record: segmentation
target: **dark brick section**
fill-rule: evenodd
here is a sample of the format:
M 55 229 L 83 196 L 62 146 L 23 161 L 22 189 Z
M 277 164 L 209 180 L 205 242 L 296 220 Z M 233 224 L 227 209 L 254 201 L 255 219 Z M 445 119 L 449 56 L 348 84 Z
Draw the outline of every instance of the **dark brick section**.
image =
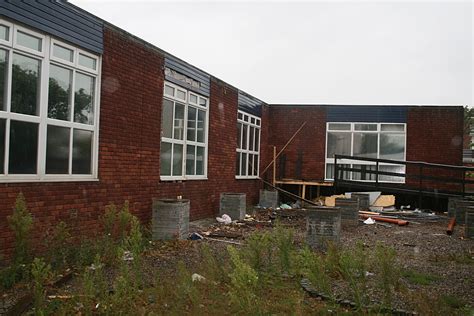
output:
M 150 222 L 152 214 L 152 198 L 175 198 L 179 195 L 190 200 L 190 216 L 192 220 L 217 214 L 219 207 L 219 197 L 222 192 L 246 192 L 248 204 L 258 204 L 258 191 L 262 186 L 259 180 L 235 180 L 236 133 L 238 98 L 237 90 L 218 80 L 212 80 L 209 119 L 208 180 L 195 181 L 160 182 L 159 168 L 161 111 L 164 77 L 162 52 L 123 32 L 106 27 L 104 31 L 104 50 L 102 72 L 99 147 L 99 182 L 28 183 L 0 184 L 0 254 L 10 257 L 13 245 L 13 236 L 7 224 L 7 217 L 11 212 L 16 196 L 22 190 L 35 220 L 34 239 L 38 248 L 45 232 L 62 220 L 72 227 L 74 235 L 92 235 L 100 229 L 98 218 L 103 214 L 105 206 L 111 202 L 122 203 L 129 199 L 131 211 L 144 222 Z M 268 137 L 268 109 L 265 105 L 262 110 L 262 143 L 266 144 Z M 268 163 L 266 145 L 261 146 L 263 164 Z
M 324 180 L 325 156 L 326 130 L 326 108 L 318 106 L 276 106 L 270 108 L 270 124 L 272 132 L 269 141 L 271 146 L 277 146 L 277 152 L 281 150 L 292 136 L 301 126 L 305 121 L 306 124 L 289 145 L 284 152 L 286 159 L 284 174 L 286 178 L 310 180 Z M 277 175 L 283 174 L 277 161 Z M 271 176 L 272 171 L 271 167 L 267 173 Z

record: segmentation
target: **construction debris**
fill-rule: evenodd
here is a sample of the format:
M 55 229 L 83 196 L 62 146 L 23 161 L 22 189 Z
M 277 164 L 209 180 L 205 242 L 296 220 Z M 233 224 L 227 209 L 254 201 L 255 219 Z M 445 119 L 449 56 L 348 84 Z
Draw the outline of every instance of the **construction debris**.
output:
M 451 218 L 448 224 L 447 231 L 445 232 L 449 235 L 453 235 L 452 234 L 454 230 L 454 227 L 456 223 L 456 218 L 454 217 L 452 218 Z

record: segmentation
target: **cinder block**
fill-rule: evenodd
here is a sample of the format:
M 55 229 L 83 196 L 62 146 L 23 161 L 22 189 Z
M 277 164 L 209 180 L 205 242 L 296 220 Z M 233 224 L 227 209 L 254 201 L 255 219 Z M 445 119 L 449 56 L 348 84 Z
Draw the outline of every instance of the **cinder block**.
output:
M 308 211 L 306 230 L 306 241 L 309 246 L 314 249 L 319 249 L 323 250 L 327 248 L 327 242 L 338 243 L 340 239 L 341 223 L 341 212 L 339 208 L 335 207 L 317 207 L 309 206 Z
M 274 190 L 276 191 L 266 190 L 262 189 L 261 191 L 260 189 L 259 204 L 260 206 L 266 208 L 271 208 L 276 209 L 278 206 L 278 191 Z
M 242 220 L 245 218 L 246 210 L 246 193 L 221 193 L 220 198 L 220 205 L 219 214 L 221 215 L 226 214 L 230 216 L 232 220 Z
M 188 237 L 189 229 L 189 218 L 190 204 L 189 200 L 165 199 L 154 199 L 153 202 L 152 229 L 152 236 L 153 240 L 185 239 Z

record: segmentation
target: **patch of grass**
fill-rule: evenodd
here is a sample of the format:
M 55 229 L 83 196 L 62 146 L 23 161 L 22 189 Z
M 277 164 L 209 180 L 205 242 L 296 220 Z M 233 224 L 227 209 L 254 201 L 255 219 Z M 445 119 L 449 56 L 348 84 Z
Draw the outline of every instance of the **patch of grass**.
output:
M 405 270 L 401 272 L 402 277 L 403 277 L 409 281 L 410 283 L 420 285 L 425 285 L 423 286 L 429 285 L 441 279 L 440 278 L 440 277 L 433 275 L 412 270 Z
M 449 295 L 441 295 L 440 298 L 441 302 L 445 305 L 451 307 L 449 308 L 458 309 L 463 308 L 467 305 L 465 301 L 455 296 Z

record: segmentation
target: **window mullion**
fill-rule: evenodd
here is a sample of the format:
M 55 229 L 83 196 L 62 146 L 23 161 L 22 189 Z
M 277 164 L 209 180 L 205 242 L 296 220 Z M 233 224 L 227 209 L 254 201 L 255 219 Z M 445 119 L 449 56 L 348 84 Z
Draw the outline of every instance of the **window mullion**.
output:
M 41 61 L 40 87 L 39 110 L 39 116 L 40 120 L 39 125 L 38 139 L 37 160 L 37 171 L 40 178 L 43 178 L 46 172 L 46 156 L 47 134 L 47 126 L 46 119 L 48 112 L 48 99 L 49 77 L 49 51 L 50 47 L 48 38 L 44 38 L 44 43 L 43 44 L 45 57 Z
M 5 129 L 5 143 L 4 162 L 4 174 L 7 175 L 8 175 L 9 158 L 9 154 L 10 134 L 10 119 L 6 119 Z
M 185 179 L 186 175 L 186 165 L 187 145 L 187 131 L 188 113 L 188 109 L 189 93 L 186 94 L 187 100 L 185 103 L 184 115 L 183 120 L 183 140 L 182 161 L 181 167 L 182 169 L 182 175 Z M 196 112 L 196 117 L 198 116 L 198 112 Z M 197 134 L 196 132 L 196 136 L 197 138 Z M 195 151 L 196 153 L 196 148 Z

